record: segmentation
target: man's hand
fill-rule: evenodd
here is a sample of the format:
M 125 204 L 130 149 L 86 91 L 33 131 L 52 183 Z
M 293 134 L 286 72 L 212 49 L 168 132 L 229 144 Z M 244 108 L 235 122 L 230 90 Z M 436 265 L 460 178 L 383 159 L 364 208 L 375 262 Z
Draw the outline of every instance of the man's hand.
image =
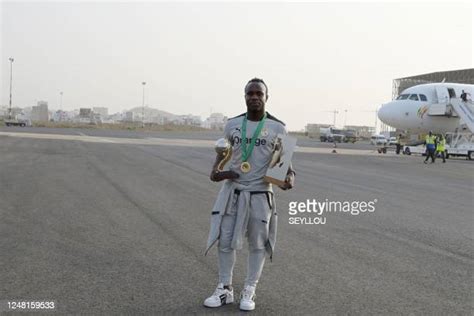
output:
M 285 184 L 282 186 L 278 186 L 283 190 L 287 190 L 293 188 L 294 184 L 294 173 L 292 172 L 288 174 L 287 175 L 285 179 Z
M 239 178 L 239 174 L 233 171 L 223 171 L 213 170 L 211 173 L 210 177 L 211 181 L 218 182 L 227 179 L 234 179 Z

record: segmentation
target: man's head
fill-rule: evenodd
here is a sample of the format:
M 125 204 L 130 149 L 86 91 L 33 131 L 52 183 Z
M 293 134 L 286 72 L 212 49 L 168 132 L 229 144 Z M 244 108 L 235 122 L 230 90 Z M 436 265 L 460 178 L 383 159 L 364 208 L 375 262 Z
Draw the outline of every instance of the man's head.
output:
M 245 89 L 245 97 L 247 108 L 249 112 L 260 112 L 265 110 L 265 104 L 268 99 L 268 89 L 265 83 L 262 79 L 257 78 L 253 78 L 246 84 Z
M 429 133 L 430 137 L 432 135 L 432 131 L 430 129 Z

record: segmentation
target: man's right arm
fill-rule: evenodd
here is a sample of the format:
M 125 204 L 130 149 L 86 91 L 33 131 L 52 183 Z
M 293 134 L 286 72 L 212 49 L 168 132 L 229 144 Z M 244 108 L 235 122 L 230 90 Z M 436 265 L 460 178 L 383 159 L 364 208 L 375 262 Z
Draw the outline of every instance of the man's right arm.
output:
M 222 159 L 221 155 L 218 154 L 214 163 L 210 176 L 210 180 L 216 182 L 217 182 L 228 179 L 234 179 L 239 178 L 239 174 L 235 172 L 230 170 L 226 171 L 221 171 L 217 168 L 219 164 Z

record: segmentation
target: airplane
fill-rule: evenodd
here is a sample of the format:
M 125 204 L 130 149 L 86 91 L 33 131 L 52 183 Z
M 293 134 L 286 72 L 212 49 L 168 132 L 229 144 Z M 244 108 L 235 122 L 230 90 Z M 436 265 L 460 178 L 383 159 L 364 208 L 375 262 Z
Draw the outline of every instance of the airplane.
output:
M 417 85 L 406 89 L 394 100 L 385 104 L 379 109 L 378 114 L 379 119 L 386 124 L 395 128 L 416 134 L 432 132 L 434 133 L 461 132 L 465 123 L 469 132 L 474 134 L 474 111 L 472 97 L 474 94 L 474 85 L 470 84 L 448 83 L 441 82 Z M 460 97 L 463 91 L 467 93 L 468 102 L 464 102 Z

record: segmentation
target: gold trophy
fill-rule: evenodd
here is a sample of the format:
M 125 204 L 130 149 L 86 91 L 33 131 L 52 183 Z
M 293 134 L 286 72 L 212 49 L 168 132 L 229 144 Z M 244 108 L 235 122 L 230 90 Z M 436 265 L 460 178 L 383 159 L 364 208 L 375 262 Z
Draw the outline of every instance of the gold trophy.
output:
M 215 150 L 218 155 L 213 170 L 219 172 L 223 171 L 223 169 L 225 165 L 230 159 L 232 155 L 232 148 L 228 140 L 224 138 L 221 138 L 216 141 L 215 146 Z
M 291 165 L 291 160 L 296 144 L 297 139 L 293 137 L 283 134 L 278 134 L 273 144 L 272 155 L 268 168 L 264 177 L 264 181 L 271 183 L 281 186 L 284 186 L 286 177 L 288 175 L 288 171 Z

